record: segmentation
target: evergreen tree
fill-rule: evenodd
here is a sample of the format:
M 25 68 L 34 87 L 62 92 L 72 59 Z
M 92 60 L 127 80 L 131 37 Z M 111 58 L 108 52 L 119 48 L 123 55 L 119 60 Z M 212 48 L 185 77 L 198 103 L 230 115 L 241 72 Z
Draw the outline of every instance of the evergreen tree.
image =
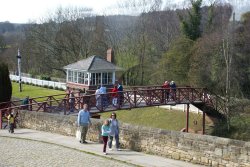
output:
M 188 38 L 195 41 L 197 39 L 200 37 L 201 37 L 201 32 L 200 28 L 202 15 L 201 17 L 201 8 L 202 0 L 191 0 L 192 8 L 188 13 L 189 18 L 186 20 L 181 16 L 179 14 L 179 16 L 181 23 L 181 29 L 183 34 Z
M 12 93 L 12 86 L 11 81 L 9 77 L 9 73 L 8 66 L 6 64 L 2 63 L 0 63 L 0 103 L 3 102 L 10 101 Z M 1 109 L 1 105 L 0 107 Z

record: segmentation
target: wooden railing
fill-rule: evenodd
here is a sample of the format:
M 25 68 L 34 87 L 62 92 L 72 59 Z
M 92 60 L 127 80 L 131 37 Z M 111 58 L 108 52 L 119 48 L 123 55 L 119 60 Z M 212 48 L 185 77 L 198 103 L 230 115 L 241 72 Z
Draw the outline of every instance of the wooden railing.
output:
M 156 86 L 152 87 L 145 87 L 132 87 L 131 90 L 127 90 L 122 92 L 118 92 L 117 100 L 117 104 L 113 104 L 113 93 L 101 94 L 97 96 L 95 94 L 87 95 L 81 95 L 79 94 L 72 98 L 74 101 L 74 108 L 78 110 L 82 108 L 85 103 L 89 105 L 90 111 L 91 113 L 95 113 L 111 111 L 122 109 L 129 109 L 134 108 L 154 106 L 165 105 L 188 104 L 202 104 L 211 108 L 222 114 L 225 114 L 225 103 L 223 99 L 218 96 L 210 94 L 205 88 L 179 87 L 175 91 L 171 89 L 165 89 L 160 86 Z M 69 110 L 70 105 L 69 100 L 70 102 L 69 94 L 60 94 L 59 95 L 31 98 L 28 105 L 21 105 L 19 101 L 13 101 L 4 103 L 8 106 L 0 110 L 0 118 L 5 114 L 13 111 L 26 110 L 38 112 L 62 112 L 66 115 Z M 45 97 L 45 100 L 40 102 L 38 100 Z M 0 119 L 0 128 L 2 124 L 2 119 Z M 57 98 L 62 96 L 64 95 L 64 98 Z

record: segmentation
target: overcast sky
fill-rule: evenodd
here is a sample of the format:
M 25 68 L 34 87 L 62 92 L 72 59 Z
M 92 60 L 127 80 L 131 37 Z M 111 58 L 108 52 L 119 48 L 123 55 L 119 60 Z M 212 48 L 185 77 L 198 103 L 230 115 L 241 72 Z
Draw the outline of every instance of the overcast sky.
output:
M 64 7 L 73 6 L 73 7 L 77 6 L 78 7 L 89 7 L 93 8 L 95 12 L 102 12 L 103 9 L 108 7 L 111 6 L 115 5 L 118 0 L 1 0 L 0 5 L 0 22 L 7 21 L 9 21 L 13 23 L 28 23 L 26 22 L 37 20 L 42 17 L 45 17 L 49 11 L 51 12 L 61 6 Z
M 9 21 L 13 23 L 27 23 L 31 21 L 39 21 L 39 18 L 47 17 L 48 13 L 55 11 L 59 7 L 85 7 L 89 7 L 93 9 L 95 14 L 96 13 L 102 14 L 104 12 L 108 12 L 105 9 L 113 7 L 117 5 L 117 2 L 121 2 L 123 0 L 1 0 L 0 5 L 0 22 Z M 250 0 L 203 0 L 209 2 L 216 1 L 220 1 L 229 2 L 234 5 L 236 10 L 236 14 L 240 15 L 243 12 L 250 11 Z M 183 4 L 189 2 L 189 0 L 162 0 L 169 4 L 178 3 L 183 7 Z

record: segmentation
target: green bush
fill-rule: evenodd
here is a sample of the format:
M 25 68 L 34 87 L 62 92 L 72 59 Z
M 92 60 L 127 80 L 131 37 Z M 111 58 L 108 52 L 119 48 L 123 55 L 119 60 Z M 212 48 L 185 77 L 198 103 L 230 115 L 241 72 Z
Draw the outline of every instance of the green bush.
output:
M 64 91 L 64 89 L 63 88 L 59 88 L 59 90 Z
M 48 85 L 43 85 L 44 88 L 48 88 Z
M 0 63 L 0 102 L 10 101 L 11 100 L 12 92 L 12 86 L 11 81 L 9 77 L 9 73 L 8 66 L 6 64 L 2 63 Z
M 41 74 L 40 79 L 43 80 L 51 81 L 51 77 L 46 75 L 42 75 Z
M 48 86 L 49 89 L 54 89 L 53 86 Z

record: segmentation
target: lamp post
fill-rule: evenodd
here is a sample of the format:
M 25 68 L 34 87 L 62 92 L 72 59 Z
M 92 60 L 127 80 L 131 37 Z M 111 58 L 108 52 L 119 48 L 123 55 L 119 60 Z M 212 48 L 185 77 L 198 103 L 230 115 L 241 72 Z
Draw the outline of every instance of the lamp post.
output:
M 19 91 L 22 92 L 21 78 L 21 57 L 20 52 L 18 47 L 18 53 L 17 57 L 18 63 L 18 67 L 19 81 Z

